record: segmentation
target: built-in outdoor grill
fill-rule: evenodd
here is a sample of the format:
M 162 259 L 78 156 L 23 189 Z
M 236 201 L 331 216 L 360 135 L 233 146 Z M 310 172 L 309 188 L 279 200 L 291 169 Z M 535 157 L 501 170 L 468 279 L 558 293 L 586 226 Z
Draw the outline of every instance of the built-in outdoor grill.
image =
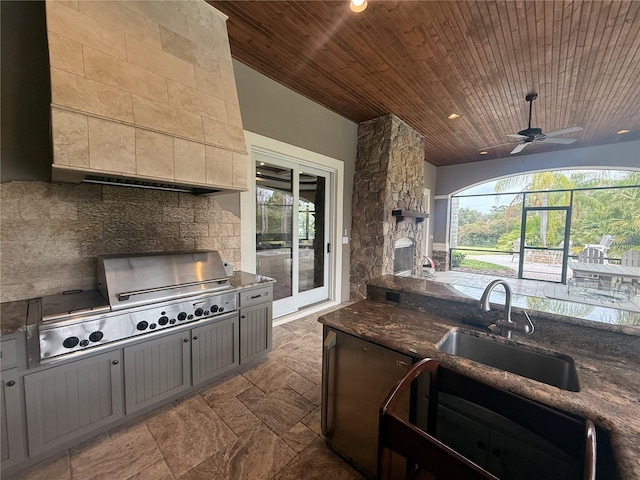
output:
M 30 304 L 30 308 L 39 309 L 37 313 L 30 312 L 28 331 L 30 360 L 42 361 L 72 354 L 157 331 L 216 316 L 237 314 L 237 295 L 230 283 L 231 269 L 222 261 L 217 251 L 200 251 L 199 252 L 132 255 L 111 255 L 98 257 L 98 290 L 84 291 L 76 290 L 45 297 L 38 302 Z

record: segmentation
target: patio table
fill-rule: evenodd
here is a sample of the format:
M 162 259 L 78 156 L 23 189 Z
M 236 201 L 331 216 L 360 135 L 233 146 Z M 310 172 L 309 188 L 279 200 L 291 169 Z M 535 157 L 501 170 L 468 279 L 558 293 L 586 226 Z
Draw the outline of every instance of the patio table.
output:
M 567 265 L 575 272 L 587 274 L 622 278 L 627 279 L 640 279 L 640 268 L 613 264 L 602 264 L 581 262 L 570 260 Z
M 631 298 L 634 284 L 640 279 L 640 267 L 625 266 L 614 264 L 604 264 L 581 262 L 570 260 L 567 265 L 575 272 L 593 276 L 614 279 L 614 284 L 609 285 L 611 291 L 602 291 L 600 285 L 591 293 L 597 295 L 605 295 L 617 298 Z M 631 283 L 625 296 L 621 289 L 625 279 L 631 280 Z M 567 288 L 570 290 L 570 283 Z

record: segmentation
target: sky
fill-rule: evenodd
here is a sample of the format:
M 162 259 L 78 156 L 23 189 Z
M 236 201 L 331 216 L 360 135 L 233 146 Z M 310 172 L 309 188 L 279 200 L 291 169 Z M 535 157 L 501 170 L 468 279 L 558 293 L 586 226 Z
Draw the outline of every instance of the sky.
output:
M 481 196 L 463 197 L 469 195 L 474 195 L 491 194 L 495 193 L 495 186 L 498 180 L 494 180 L 470 188 L 460 193 L 459 204 L 460 208 L 467 208 L 479 211 L 483 213 L 488 213 L 493 206 L 509 205 L 517 195 L 511 194 L 505 194 L 497 196 Z M 589 171 L 583 170 L 571 170 L 569 171 L 561 171 L 557 173 L 570 177 L 575 174 L 593 173 L 593 170 Z M 628 175 L 628 171 L 607 171 L 613 177 Z M 510 191 L 520 191 L 523 187 L 515 187 Z

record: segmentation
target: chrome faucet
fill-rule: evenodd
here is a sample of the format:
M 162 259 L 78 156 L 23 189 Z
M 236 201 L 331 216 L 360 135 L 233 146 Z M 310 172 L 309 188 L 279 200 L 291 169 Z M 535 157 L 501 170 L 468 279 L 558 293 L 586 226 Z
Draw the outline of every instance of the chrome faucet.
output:
M 508 339 L 510 339 L 513 331 L 520 332 L 527 334 L 532 334 L 534 330 L 534 325 L 531 320 L 526 311 L 522 310 L 529 323 L 522 325 L 511 320 L 512 296 L 512 291 L 510 285 L 504 280 L 498 279 L 489 283 L 482 294 L 480 301 L 480 306 L 481 310 L 486 312 L 490 311 L 489 298 L 492 291 L 498 284 L 504 287 L 506 296 L 505 305 L 505 312 L 503 320 L 497 320 L 495 324 L 488 328 L 493 331 L 492 327 L 497 328 L 500 335 L 504 336 Z

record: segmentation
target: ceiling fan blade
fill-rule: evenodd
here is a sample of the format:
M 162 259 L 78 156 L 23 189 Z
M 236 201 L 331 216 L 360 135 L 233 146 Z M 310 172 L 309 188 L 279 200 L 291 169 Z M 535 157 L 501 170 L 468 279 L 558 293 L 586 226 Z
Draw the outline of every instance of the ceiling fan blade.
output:
M 564 144 L 570 144 L 574 143 L 577 139 L 559 138 L 546 138 L 542 140 L 539 141 L 543 143 Z
M 559 135 L 581 131 L 583 130 L 583 127 L 577 126 L 573 126 L 575 127 L 569 127 L 562 129 L 553 131 L 546 133 L 545 134 L 546 137 L 553 137 Z
M 517 134 L 508 134 L 506 136 L 522 140 L 525 139 L 529 138 L 528 137 L 523 135 Z
M 515 154 L 520 152 L 531 142 L 526 142 L 518 145 L 509 153 L 511 154 Z

